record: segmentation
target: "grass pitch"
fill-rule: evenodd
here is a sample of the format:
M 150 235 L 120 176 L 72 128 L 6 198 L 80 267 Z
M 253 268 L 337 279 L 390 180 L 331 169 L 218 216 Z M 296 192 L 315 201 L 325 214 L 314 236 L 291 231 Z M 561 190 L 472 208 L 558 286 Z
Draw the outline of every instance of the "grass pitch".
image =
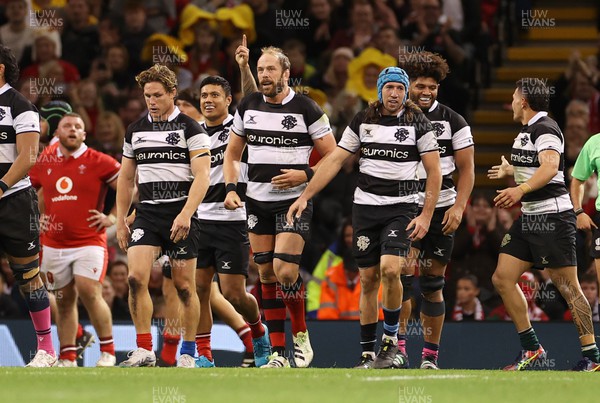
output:
M 335 402 L 388 403 L 428 403 L 449 402 L 453 403 L 488 402 L 599 402 L 600 373 L 582 373 L 549 371 L 511 372 L 472 370 L 442 370 L 438 371 L 412 370 L 295 369 L 251 369 L 229 368 L 201 369 L 153 368 L 60 368 L 40 369 L 0 367 L 0 402 L 92 402 L 107 403 L 128 402 L 176 403 L 207 402 L 279 402 L 294 403 L 299 402 L 322 403 Z

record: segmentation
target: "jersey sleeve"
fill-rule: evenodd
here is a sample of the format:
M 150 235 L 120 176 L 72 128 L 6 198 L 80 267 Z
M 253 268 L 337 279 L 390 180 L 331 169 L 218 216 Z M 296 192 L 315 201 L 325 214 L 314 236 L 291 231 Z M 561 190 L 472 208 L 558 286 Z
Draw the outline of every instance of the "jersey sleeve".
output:
M 338 144 L 338 146 L 351 153 L 355 153 L 359 148 L 361 143 L 360 140 L 360 126 L 362 123 L 364 115 L 360 111 L 353 119 L 350 124 L 350 125 L 346 127 Z
M 132 137 L 133 129 L 131 124 L 127 129 L 124 140 L 123 151 L 123 157 L 125 157 L 131 159 L 135 159 L 135 156 L 133 151 L 132 142 Z
M 13 120 L 13 126 L 17 135 L 26 132 L 40 132 L 40 127 L 39 114 L 35 106 L 25 99 L 17 97 L 11 109 Z
M 542 127 L 539 131 L 537 130 L 532 133 L 531 137 L 531 141 L 534 145 L 536 152 L 539 153 L 546 150 L 553 150 L 561 154 L 564 148 L 562 135 L 557 131 L 546 127 Z
M 327 116 L 315 101 L 307 97 L 304 98 L 308 101 L 307 106 L 306 116 L 305 116 L 308 128 L 308 133 L 311 137 L 312 141 L 318 139 L 332 132 L 329 120 Z
M 596 168 L 593 164 L 593 162 L 590 156 L 591 147 L 598 146 L 598 142 L 589 140 L 585 144 L 581 150 L 578 156 L 573 169 L 572 173 L 572 177 L 581 181 L 587 180 L 593 173 Z
M 104 183 L 109 183 L 115 180 L 118 176 L 121 166 L 121 164 L 111 156 L 101 153 L 100 154 L 97 168 L 98 170 L 99 177 Z
M 453 113 L 451 119 L 450 123 L 452 134 L 452 147 L 454 151 L 457 151 L 474 145 L 474 142 L 470 126 L 467 123 L 463 117 L 457 113 Z
M 209 137 L 207 133 L 201 125 L 192 119 L 189 119 L 190 123 L 186 125 L 186 127 L 184 131 L 189 150 L 192 151 L 210 148 L 210 142 Z
M 244 115 L 247 108 L 249 97 L 253 94 L 250 94 L 242 99 L 236 110 L 231 128 L 231 129 L 237 136 L 245 137 L 244 124 Z

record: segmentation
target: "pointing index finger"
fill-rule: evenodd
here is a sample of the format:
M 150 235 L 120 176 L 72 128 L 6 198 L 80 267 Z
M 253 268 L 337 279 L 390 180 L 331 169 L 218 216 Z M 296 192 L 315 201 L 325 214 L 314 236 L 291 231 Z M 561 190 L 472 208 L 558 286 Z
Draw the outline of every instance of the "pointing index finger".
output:
M 247 47 L 247 39 L 245 34 L 243 34 L 242 42 L 242 46 Z

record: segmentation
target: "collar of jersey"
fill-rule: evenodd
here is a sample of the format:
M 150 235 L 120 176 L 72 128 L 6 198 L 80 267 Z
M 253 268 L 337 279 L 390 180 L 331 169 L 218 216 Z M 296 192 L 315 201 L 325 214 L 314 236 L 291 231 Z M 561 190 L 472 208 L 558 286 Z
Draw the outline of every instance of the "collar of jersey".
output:
M 290 91 L 288 95 L 282 101 L 280 105 L 283 105 L 284 105 L 292 100 L 295 94 L 295 91 L 290 87 L 289 86 Z M 273 104 L 267 101 L 267 99 L 265 95 L 263 93 L 263 99 L 265 103 L 268 103 L 274 105 L 278 105 L 280 104 Z
M 228 114 L 228 115 L 223 122 L 219 125 L 215 126 L 211 126 L 210 128 L 219 127 L 223 127 L 229 123 L 234 117 L 230 114 Z M 209 128 L 207 124 L 206 125 L 206 120 L 200 122 L 199 123 L 202 127 L 206 129 Z
M 435 100 L 431 107 L 426 111 L 424 111 L 422 112 L 429 113 L 433 111 L 437 108 L 439 104 L 437 100 Z
M 548 113 L 544 111 L 539 111 L 541 112 L 537 112 L 528 122 L 526 126 L 530 126 L 536 122 L 543 117 L 544 117 L 548 115 Z
M 6 83 L 1 87 L 0 88 L 0 94 L 2 94 L 11 88 L 13 88 L 9 85 L 11 84 Z
M 177 106 L 174 106 L 174 109 L 167 119 L 167 121 L 171 121 L 177 117 L 179 115 L 180 111 Z M 150 114 L 148 111 L 147 117 L 150 122 L 153 122 Z
M 75 159 L 76 159 L 82 155 L 88 148 L 88 146 L 84 143 L 82 143 L 79 149 L 72 154 L 71 157 Z M 64 157 L 60 149 L 61 148 L 57 146 L 57 155 L 60 157 Z

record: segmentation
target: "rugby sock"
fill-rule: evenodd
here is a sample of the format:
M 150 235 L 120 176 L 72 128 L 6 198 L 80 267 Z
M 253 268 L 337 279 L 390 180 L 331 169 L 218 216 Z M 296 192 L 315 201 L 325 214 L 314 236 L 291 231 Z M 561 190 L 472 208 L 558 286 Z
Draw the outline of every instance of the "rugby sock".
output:
M 252 338 L 259 338 L 265 335 L 265 330 L 263 326 L 260 314 L 259 315 L 258 319 L 256 322 L 252 323 L 248 323 L 249 327 L 250 327 L 251 331 Z
M 524 350 L 533 351 L 539 350 L 540 344 L 533 328 L 531 327 L 524 331 L 518 333 L 519 335 L 521 345 Z
M 43 350 L 52 355 L 55 355 L 55 351 L 52 344 L 51 331 L 51 315 L 49 298 L 46 288 L 42 286 L 42 287 L 32 292 L 24 292 L 24 298 L 30 313 L 37 338 L 37 346 L 38 350 Z
M 390 337 L 397 343 L 397 335 L 399 328 L 399 323 L 400 313 L 401 307 L 394 310 L 390 310 L 383 306 L 384 320 L 384 335 Z
M 290 285 L 281 285 L 281 288 L 285 305 L 290 314 L 292 331 L 292 335 L 296 335 L 300 332 L 306 332 L 307 328 L 305 318 L 305 288 L 301 277 L 299 274 L 295 283 Z
M 424 346 L 422 352 L 422 358 L 424 358 L 427 356 L 433 357 L 437 361 L 438 357 L 439 344 L 432 343 L 428 342 L 424 342 Z
M 83 336 L 84 332 L 84 330 L 81 324 L 79 322 L 78 325 L 76 336 L 76 339 L 81 338 Z
M 404 354 L 406 354 L 406 343 L 407 339 L 406 335 L 398 334 L 398 349 Z
M 151 333 L 141 333 L 136 335 L 136 343 L 138 348 L 142 348 L 149 351 L 153 351 L 152 338 L 152 337 Z
M 375 323 L 360 325 L 361 329 L 361 344 L 362 352 L 374 352 L 377 336 L 376 337 L 377 331 L 377 321 Z
M 77 347 L 74 345 L 64 345 L 66 346 L 61 346 L 60 349 L 59 359 L 64 360 L 75 361 L 77 357 L 77 351 L 76 353 Z
M 236 333 L 243 343 L 245 347 L 245 351 L 251 353 L 253 353 L 253 351 L 252 336 L 250 327 L 247 324 L 242 327 L 236 330 Z
M 184 355 L 185 354 L 195 357 L 195 355 L 196 345 L 194 341 L 185 341 L 185 339 L 182 343 L 180 350 L 180 355 Z M 212 356 L 210 358 L 208 357 L 212 362 Z
M 532 326 L 530 328 L 519 333 L 519 338 L 521 341 L 521 347 L 523 347 L 523 350 L 535 351 L 540 347 L 540 343 L 538 340 Z
M 588 358 L 592 361 L 596 363 L 600 363 L 600 352 L 598 348 L 595 343 L 591 343 L 593 344 L 586 345 L 581 347 L 582 353 L 583 356 Z
M 269 329 L 269 335 L 273 352 L 277 352 L 281 356 L 283 356 L 285 351 L 285 333 L 286 306 L 283 300 L 277 293 L 278 283 L 261 283 L 262 295 L 262 299 L 264 315 Z
M 112 355 L 115 355 L 115 351 L 113 338 L 111 334 L 110 336 L 106 337 L 101 337 L 99 338 L 100 342 L 100 351 L 108 353 Z
M 163 334 L 163 345 L 160 357 L 165 363 L 169 365 L 174 365 L 176 362 L 176 358 L 177 348 L 180 339 L 180 335 L 176 335 L 170 334 L 165 331 Z
M 211 333 L 199 333 L 201 334 L 196 334 L 195 338 L 195 342 L 198 353 L 198 357 L 204 355 L 208 360 L 213 361 L 211 346 Z M 194 354 L 189 354 L 192 355 Z

